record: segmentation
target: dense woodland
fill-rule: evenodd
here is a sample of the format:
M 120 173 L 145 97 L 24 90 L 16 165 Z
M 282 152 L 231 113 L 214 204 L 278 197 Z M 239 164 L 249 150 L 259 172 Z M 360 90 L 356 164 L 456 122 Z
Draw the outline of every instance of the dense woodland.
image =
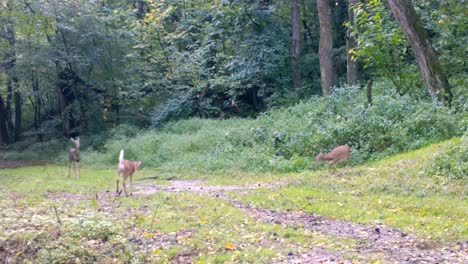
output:
M 1 0 L 0 5 L 0 138 L 3 145 L 33 137 L 37 141 L 105 132 L 123 123 L 141 127 L 158 127 L 169 121 L 192 117 L 211 118 L 254 117 L 269 109 L 290 106 L 315 96 L 331 96 L 338 87 L 358 86 L 368 92 L 367 104 L 372 104 L 372 83 L 379 79 L 387 81 L 386 89 L 399 96 L 405 95 L 464 111 L 463 102 L 466 98 L 467 1 L 401 0 L 390 1 L 264 0 L 190 0 L 153 1 L 149 0 Z

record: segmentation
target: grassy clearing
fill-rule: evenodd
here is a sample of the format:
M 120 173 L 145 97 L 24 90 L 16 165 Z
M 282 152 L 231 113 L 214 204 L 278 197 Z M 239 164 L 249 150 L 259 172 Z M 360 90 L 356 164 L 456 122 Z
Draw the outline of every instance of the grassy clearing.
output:
M 429 164 L 435 154 L 453 144 L 467 144 L 458 139 L 439 144 L 437 144 L 415 151 L 403 154 L 366 165 L 347 169 L 343 168 L 331 173 L 327 171 L 314 172 L 301 174 L 294 183 L 274 193 L 268 190 L 258 190 L 255 194 L 236 197 L 246 203 L 252 203 L 260 207 L 283 210 L 298 210 L 353 222 L 375 225 L 380 223 L 437 240 L 452 241 L 466 241 L 468 237 L 467 208 L 468 208 L 467 177 L 456 180 L 426 175 L 424 168 Z
M 181 261 L 186 258 L 196 262 L 207 263 L 233 261 L 238 262 L 270 262 L 284 258 L 291 254 L 298 254 L 312 247 L 319 247 L 335 251 L 357 248 L 358 242 L 351 239 L 341 239 L 297 228 L 285 228 L 279 225 L 260 223 L 219 199 L 202 196 L 192 193 L 171 194 L 165 193 L 131 198 L 119 197 L 106 193 L 107 189 L 113 191 L 115 182 L 115 174 L 113 170 L 83 170 L 80 180 L 65 177 L 65 167 L 55 166 L 44 166 L 4 170 L 0 171 L 0 176 L 2 181 L 0 209 L 2 220 L 0 224 L 0 247 L 15 255 L 9 259 L 16 261 L 33 260 L 40 263 L 90 261 L 111 262 L 115 259 L 122 261 L 134 260 L 156 262 Z M 138 173 L 138 179 L 152 177 L 155 172 L 144 170 Z
M 116 259 L 120 261 L 180 262 L 185 261 L 206 263 L 229 262 L 273 262 L 317 248 L 342 254 L 345 258 L 366 262 L 371 261 L 358 253 L 364 241 L 348 238 L 340 238 L 302 228 L 259 222 L 223 200 L 190 192 L 180 193 L 158 193 L 146 196 L 118 197 L 114 196 L 116 169 L 94 169 L 84 166 L 79 180 L 67 177 L 68 170 L 66 166 L 48 165 L 14 169 L 0 170 L 0 231 L 0 257 L 6 257 L 5 251 L 14 262 L 26 260 L 42 263 L 61 262 L 111 262 Z M 466 241 L 468 237 L 466 218 L 468 220 L 467 177 L 446 177 L 447 168 L 434 173 L 434 161 L 453 151 L 453 146 L 465 146 L 467 139 L 454 139 L 421 149 L 363 165 L 329 171 L 321 165 L 322 170 L 283 174 L 275 173 L 201 173 L 196 171 L 144 169 L 136 173 L 135 184 L 148 183 L 167 185 L 167 179 L 205 179 L 205 185 L 263 185 L 247 194 L 229 193 L 238 200 L 262 208 L 285 211 L 301 211 L 372 226 L 380 223 L 438 241 Z M 464 167 L 465 159 L 454 157 L 452 168 Z M 289 182 L 283 186 L 271 189 L 265 184 Z

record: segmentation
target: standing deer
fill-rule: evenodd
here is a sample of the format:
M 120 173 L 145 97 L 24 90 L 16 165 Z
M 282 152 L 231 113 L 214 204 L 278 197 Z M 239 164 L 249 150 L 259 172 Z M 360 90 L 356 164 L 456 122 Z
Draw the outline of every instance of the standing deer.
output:
M 345 145 L 339 146 L 334 149 L 329 153 L 325 155 L 322 154 L 322 152 L 316 157 L 315 162 L 317 164 L 321 161 L 328 161 L 329 165 L 329 169 L 331 165 L 337 164 L 344 160 L 347 162 L 347 166 L 349 166 L 349 160 L 351 156 L 351 149 L 347 144 Z
M 70 177 L 70 173 L 72 164 L 73 163 L 75 178 L 77 174 L 79 179 L 80 175 L 80 170 L 79 166 L 80 158 L 80 139 L 78 136 L 76 139 L 70 138 L 71 142 L 75 144 L 75 148 L 69 150 L 69 170 L 68 177 Z
M 126 185 L 127 178 L 130 178 L 130 192 L 132 188 L 132 178 L 135 171 L 139 169 L 142 163 L 141 161 L 135 161 L 125 160 L 124 157 L 124 152 L 123 148 L 120 152 L 119 159 L 118 168 L 117 187 L 116 192 L 119 196 L 121 194 L 122 190 L 119 191 L 119 181 L 120 177 L 123 177 L 122 181 L 123 189 L 125 193 L 126 196 L 128 196 Z

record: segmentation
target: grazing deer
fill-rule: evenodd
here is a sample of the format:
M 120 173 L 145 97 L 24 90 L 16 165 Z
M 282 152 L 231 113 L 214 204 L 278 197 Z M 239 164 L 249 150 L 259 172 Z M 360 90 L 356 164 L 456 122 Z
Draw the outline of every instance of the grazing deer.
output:
M 347 144 L 345 145 L 339 146 L 334 149 L 329 153 L 325 155 L 322 154 L 322 152 L 316 157 L 315 162 L 317 164 L 321 161 L 328 161 L 329 165 L 329 169 L 331 165 L 337 164 L 344 160 L 347 162 L 347 166 L 349 166 L 349 160 L 351 156 L 351 149 Z
M 75 148 L 69 150 L 69 170 L 68 177 L 70 177 L 70 173 L 72 164 L 73 164 L 75 177 L 78 175 L 78 179 L 80 176 L 80 170 L 79 166 L 80 158 L 80 139 L 78 136 L 76 139 L 70 138 L 71 141 L 75 144 Z
M 119 180 L 121 176 L 123 178 L 122 183 L 125 194 L 128 198 L 128 194 L 126 186 L 126 182 L 127 178 L 130 178 L 130 190 L 132 190 L 132 177 L 135 172 L 135 171 L 139 169 L 142 163 L 141 161 L 135 161 L 125 160 L 124 157 L 124 151 L 123 149 L 120 151 L 118 168 L 117 187 L 116 192 L 119 196 L 121 194 L 122 190 L 119 191 Z

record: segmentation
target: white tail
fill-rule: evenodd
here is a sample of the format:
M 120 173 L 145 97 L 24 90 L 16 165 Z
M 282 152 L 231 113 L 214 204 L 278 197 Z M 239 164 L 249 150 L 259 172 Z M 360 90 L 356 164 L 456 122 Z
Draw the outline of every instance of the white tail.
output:
M 124 169 L 125 167 L 124 153 L 124 149 L 123 148 L 120 152 L 119 157 L 119 162 L 118 167 L 119 171 Z
M 349 166 L 349 160 L 351 156 L 351 151 L 350 147 L 346 144 L 335 148 L 329 153 L 325 155 L 321 153 L 316 157 L 315 162 L 318 163 L 321 161 L 328 161 L 330 165 L 337 164 L 340 162 L 345 160 L 347 162 L 347 166 Z
M 70 138 L 71 142 L 75 144 L 75 148 L 69 150 L 69 171 L 68 175 L 70 178 L 71 168 L 72 164 L 73 164 L 75 176 L 76 178 L 77 174 L 79 179 L 80 175 L 80 170 L 79 163 L 81 158 L 80 157 L 80 139 L 78 136 L 76 139 Z

